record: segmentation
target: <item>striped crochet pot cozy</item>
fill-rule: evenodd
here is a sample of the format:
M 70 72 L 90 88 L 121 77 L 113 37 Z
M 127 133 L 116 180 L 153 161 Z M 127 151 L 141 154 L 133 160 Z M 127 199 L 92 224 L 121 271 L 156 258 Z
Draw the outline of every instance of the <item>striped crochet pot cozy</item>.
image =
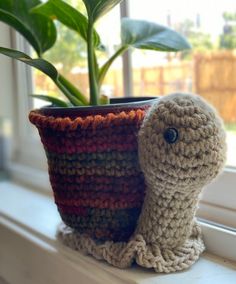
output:
M 137 150 L 137 135 L 146 112 L 152 103 L 151 100 L 135 105 L 129 104 L 116 107 L 115 106 L 75 108 L 71 111 L 67 109 L 46 108 L 30 112 L 29 119 L 38 129 L 47 156 L 50 181 L 54 193 L 55 201 L 62 219 L 66 225 L 74 229 L 79 233 L 84 234 L 96 240 L 103 241 L 111 240 L 116 242 L 127 241 L 134 232 L 144 198 L 144 179 L 139 166 Z

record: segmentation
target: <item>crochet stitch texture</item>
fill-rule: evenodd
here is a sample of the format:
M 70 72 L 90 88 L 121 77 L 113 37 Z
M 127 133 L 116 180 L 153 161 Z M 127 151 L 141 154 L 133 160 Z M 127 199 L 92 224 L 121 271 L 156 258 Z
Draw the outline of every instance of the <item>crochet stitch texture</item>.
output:
M 146 188 L 142 210 L 137 223 L 135 231 L 129 240 L 120 242 L 108 241 L 102 243 L 63 224 L 58 228 L 58 238 L 65 244 L 72 248 L 92 255 L 98 259 L 104 259 L 112 265 L 122 268 L 130 266 L 134 261 L 143 267 L 152 268 L 156 271 L 166 273 L 183 270 L 190 266 L 197 260 L 204 249 L 204 245 L 200 229 L 195 220 L 195 215 L 197 208 L 200 194 L 204 186 L 213 180 L 224 166 L 226 154 L 225 134 L 221 120 L 215 110 L 197 95 L 181 94 L 174 94 L 161 98 L 150 110 L 145 117 L 138 136 L 138 144 L 139 162 L 145 178 Z
M 224 164 L 226 148 L 225 141 L 225 135 L 221 121 L 217 116 L 215 111 L 198 96 L 182 95 L 174 94 L 164 98 L 155 106 L 151 110 L 144 122 L 139 134 L 139 161 L 144 174 L 147 187 L 144 204 L 136 233 L 141 233 L 144 238 L 152 243 L 157 243 L 163 248 L 175 248 L 183 244 L 186 239 L 190 237 L 192 230 L 199 194 L 204 186 L 212 180 L 219 172 Z M 166 130 L 175 128 L 178 133 L 179 139 L 174 143 L 169 143 L 165 139 L 163 134 Z
M 30 116 L 30 121 L 37 126 L 47 156 L 50 180 L 54 194 L 55 201 L 62 219 L 66 224 L 80 233 L 100 241 L 128 241 L 135 229 L 143 201 L 145 188 L 143 175 L 140 169 L 138 161 L 138 150 L 137 135 L 149 104 L 140 108 L 114 113 L 108 113 L 83 116 L 78 108 L 79 115 L 69 117 L 46 115 L 41 111 L 31 111 Z

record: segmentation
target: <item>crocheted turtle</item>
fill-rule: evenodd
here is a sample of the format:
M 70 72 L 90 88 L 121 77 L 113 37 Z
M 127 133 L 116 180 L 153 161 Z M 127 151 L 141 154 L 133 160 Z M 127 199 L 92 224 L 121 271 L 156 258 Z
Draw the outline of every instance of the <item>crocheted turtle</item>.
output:
M 214 109 L 200 97 L 195 95 L 177 93 L 163 97 L 151 107 L 144 120 L 138 136 L 139 150 L 139 162 L 145 178 L 146 188 L 145 198 L 135 232 L 127 243 L 107 242 L 100 244 L 90 238 L 82 235 L 63 225 L 59 229 L 58 236 L 64 243 L 73 248 L 91 254 L 98 259 L 103 259 L 115 266 L 122 268 L 130 266 L 134 261 L 144 267 L 153 268 L 158 272 L 172 272 L 185 269 L 192 265 L 203 251 L 204 247 L 200 229 L 195 220 L 195 216 L 200 194 L 204 186 L 210 182 L 218 175 L 225 163 L 226 151 L 225 134 L 221 120 Z

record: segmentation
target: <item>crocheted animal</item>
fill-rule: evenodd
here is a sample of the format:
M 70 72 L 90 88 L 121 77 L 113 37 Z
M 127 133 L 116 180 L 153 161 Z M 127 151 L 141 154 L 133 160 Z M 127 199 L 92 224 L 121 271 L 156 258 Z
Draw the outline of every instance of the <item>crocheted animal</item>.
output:
M 199 199 L 199 195 L 203 187 L 216 177 L 224 165 L 226 153 L 225 134 L 222 123 L 215 110 L 197 95 L 181 94 L 174 94 L 161 98 L 147 113 L 140 130 L 138 139 L 139 145 L 139 162 L 145 178 L 146 187 L 146 193 L 142 209 L 135 232 L 130 240 L 126 243 L 107 242 L 100 244 L 90 238 L 82 235 L 63 225 L 59 230 L 58 236 L 64 243 L 73 248 L 91 254 L 99 259 L 104 259 L 115 266 L 123 268 L 129 266 L 135 261 L 142 266 L 155 269 L 155 271 L 166 273 L 186 269 L 196 261 L 204 249 L 200 230 L 194 218 Z

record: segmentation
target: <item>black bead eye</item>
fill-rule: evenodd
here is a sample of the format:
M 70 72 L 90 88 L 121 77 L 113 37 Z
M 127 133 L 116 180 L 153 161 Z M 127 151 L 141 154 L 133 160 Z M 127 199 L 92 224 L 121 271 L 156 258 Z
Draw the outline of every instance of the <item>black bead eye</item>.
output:
M 171 144 L 175 143 L 178 139 L 179 133 L 178 135 L 178 131 L 174 128 L 167 128 L 164 132 L 163 136 L 166 142 L 170 144 Z

